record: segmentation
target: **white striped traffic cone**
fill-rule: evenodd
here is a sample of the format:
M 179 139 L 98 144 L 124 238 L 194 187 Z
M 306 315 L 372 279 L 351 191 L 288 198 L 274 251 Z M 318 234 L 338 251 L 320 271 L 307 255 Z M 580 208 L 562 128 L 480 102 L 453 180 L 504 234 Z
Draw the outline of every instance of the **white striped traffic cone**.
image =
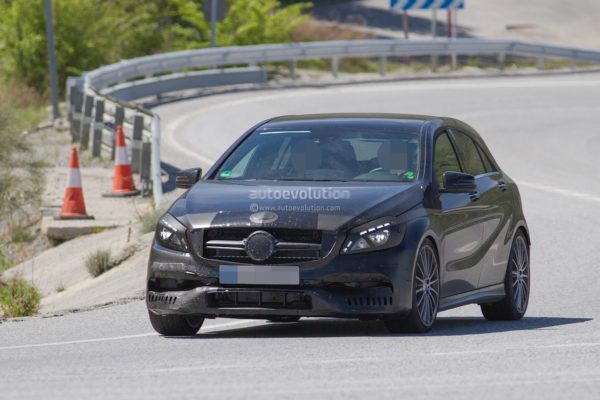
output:
M 111 197 L 117 197 L 134 196 L 140 194 L 140 191 L 135 188 L 131 166 L 126 146 L 124 134 L 122 125 L 117 127 L 116 141 L 115 162 L 115 166 L 112 192 L 104 195 Z
M 68 176 L 67 186 L 65 190 L 65 194 L 61 211 L 57 219 L 92 219 L 92 216 L 87 215 L 85 205 L 81 182 L 81 179 L 78 159 L 77 150 L 74 146 L 71 151 Z

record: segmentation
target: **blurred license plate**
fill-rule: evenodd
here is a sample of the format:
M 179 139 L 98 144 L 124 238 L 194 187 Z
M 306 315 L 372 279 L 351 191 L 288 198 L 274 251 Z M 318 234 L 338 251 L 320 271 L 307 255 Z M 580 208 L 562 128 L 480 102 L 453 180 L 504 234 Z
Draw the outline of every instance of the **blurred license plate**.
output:
M 219 271 L 220 284 L 235 284 L 266 285 L 299 285 L 299 267 L 295 266 L 276 266 L 254 265 L 221 265 Z

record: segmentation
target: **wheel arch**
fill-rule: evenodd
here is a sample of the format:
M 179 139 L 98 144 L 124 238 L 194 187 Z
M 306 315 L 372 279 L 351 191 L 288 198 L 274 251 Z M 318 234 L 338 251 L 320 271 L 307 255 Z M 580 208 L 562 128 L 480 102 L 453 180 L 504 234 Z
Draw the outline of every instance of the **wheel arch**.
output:
M 513 226 L 512 234 L 509 236 L 511 244 L 512 242 L 519 231 L 522 232 L 525 237 L 526 242 L 528 246 L 531 246 L 531 240 L 529 230 L 526 223 L 524 219 L 518 219 Z
M 441 249 L 441 242 L 437 235 L 431 230 L 426 230 L 423 234 L 415 250 L 415 255 L 413 263 L 413 270 L 412 272 L 414 277 L 414 269 L 416 266 L 416 255 L 424 242 L 428 240 L 432 243 L 435 252 L 437 256 L 438 266 L 438 271 L 440 280 L 440 284 L 443 280 L 444 270 L 442 267 L 444 261 L 442 256 Z
M 522 232 L 525 237 L 527 245 L 530 246 L 531 246 L 531 241 L 529 232 L 525 225 L 521 224 L 517 226 L 515 233 L 515 234 L 520 231 Z

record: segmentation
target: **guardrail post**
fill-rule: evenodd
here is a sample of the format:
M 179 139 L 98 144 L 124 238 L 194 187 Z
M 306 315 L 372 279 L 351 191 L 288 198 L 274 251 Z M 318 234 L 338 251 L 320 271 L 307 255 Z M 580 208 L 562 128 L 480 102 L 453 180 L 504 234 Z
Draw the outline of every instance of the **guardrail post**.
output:
M 291 59 L 289 66 L 291 79 L 295 80 L 297 78 L 296 73 L 297 66 L 297 62 L 294 58 L 292 61 Z
M 432 71 L 432 72 L 436 72 L 438 68 L 438 56 L 434 54 L 433 53 L 430 57 L 430 67 Z
M 385 56 L 381 56 L 379 59 L 379 73 L 381 76 L 385 76 L 387 71 L 387 57 Z
M 116 131 L 118 126 L 122 126 L 124 122 L 125 115 L 123 107 L 119 105 L 115 105 L 114 130 L 113 128 L 111 143 L 110 142 L 111 149 L 111 160 L 115 160 L 116 142 L 115 144 L 116 136 Z
M 70 128 L 71 135 L 73 144 L 74 143 L 79 141 L 79 137 L 82 117 L 83 93 L 80 89 L 74 86 L 72 90 L 71 96 L 73 97 L 73 105 L 72 122 Z
M 92 148 L 92 157 L 101 157 L 102 136 L 104 124 L 103 118 L 104 114 L 104 100 L 98 99 L 97 98 L 96 103 L 94 121 L 93 125 Z
M 141 142 L 140 167 L 141 193 L 142 196 L 147 196 L 150 194 L 152 187 L 151 170 L 152 150 L 152 146 L 150 142 Z
M 74 102 L 74 86 L 69 84 L 69 82 L 67 82 L 66 89 L 66 100 L 68 108 L 67 109 L 67 120 L 69 124 L 70 127 L 73 122 Z
M 161 136 L 160 119 L 157 114 L 153 116 L 152 123 L 152 131 L 151 166 L 151 178 L 154 204 L 156 208 L 160 207 L 162 196 L 161 164 L 160 157 L 160 138 Z
M 131 160 L 132 170 L 133 173 L 140 173 L 141 167 L 142 138 L 142 134 L 144 125 L 144 118 L 140 115 L 136 115 L 134 119 L 133 127 L 132 142 L 131 141 L 132 156 Z
M 498 67 L 500 70 L 504 70 L 505 66 L 506 58 L 506 54 L 504 53 L 499 53 L 498 56 Z
M 541 57 L 540 56 L 537 60 L 537 69 L 542 70 L 545 68 L 545 59 Z
M 338 78 L 339 68 L 339 58 L 335 57 L 331 59 L 331 67 L 334 78 Z
M 81 122 L 80 127 L 80 151 L 87 150 L 89 147 L 90 132 L 92 111 L 94 103 L 94 96 L 86 95 L 84 99 L 83 106 L 83 113 Z

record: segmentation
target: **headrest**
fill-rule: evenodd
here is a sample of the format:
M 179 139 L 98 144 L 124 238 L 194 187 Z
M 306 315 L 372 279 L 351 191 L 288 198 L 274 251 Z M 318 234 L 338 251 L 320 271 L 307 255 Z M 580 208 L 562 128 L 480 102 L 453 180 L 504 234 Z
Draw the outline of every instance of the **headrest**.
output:
M 396 171 L 404 171 L 408 169 L 408 145 L 405 141 L 397 140 L 390 140 L 382 143 L 378 151 L 378 160 L 380 165 L 383 169 L 391 172 Z
M 311 170 L 320 168 L 322 160 L 322 152 L 320 146 L 310 139 L 303 139 L 292 143 L 291 148 L 291 162 L 296 172 L 303 174 L 308 170 Z

